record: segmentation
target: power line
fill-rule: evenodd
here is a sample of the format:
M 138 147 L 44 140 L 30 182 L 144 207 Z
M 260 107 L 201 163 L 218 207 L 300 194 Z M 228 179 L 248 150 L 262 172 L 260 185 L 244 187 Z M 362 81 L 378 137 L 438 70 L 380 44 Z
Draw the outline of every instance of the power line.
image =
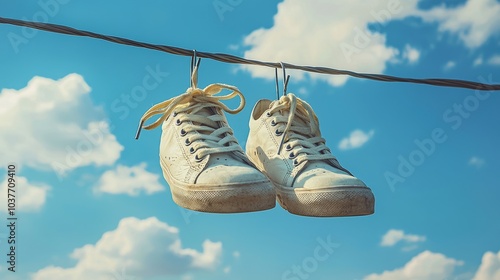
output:
M 290 63 L 276 62 L 267 62 L 249 59 L 222 53 L 214 53 L 195 51 L 198 57 L 211 59 L 227 63 L 256 65 L 274 68 L 282 68 L 282 66 L 289 69 L 295 69 L 315 73 L 335 75 L 347 75 L 358 78 L 374 80 L 386 82 L 400 82 L 421 84 L 472 89 L 477 90 L 500 90 L 500 84 L 488 84 L 456 79 L 445 79 L 435 78 L 427 79 L 405 78 L 387 75 L 378 74 L 358 73 L 353 71 L 341 70 L 325 67 L 307 66 L 295 65 Z M 158 45 L 136 41 L 130 39 L 113 36 L 109 36 L 60 25 L 4 18 L 0 17 L 0 23 L 23 26 L 46 31 L 70 35 L 81 36 L 95 38 L 112 42 L 119 44 L 127 45 L 156 50 L 166 52 L 172 54 L 186 56 L 194 56 L 194 51 L 177 47 L 162 45 Z

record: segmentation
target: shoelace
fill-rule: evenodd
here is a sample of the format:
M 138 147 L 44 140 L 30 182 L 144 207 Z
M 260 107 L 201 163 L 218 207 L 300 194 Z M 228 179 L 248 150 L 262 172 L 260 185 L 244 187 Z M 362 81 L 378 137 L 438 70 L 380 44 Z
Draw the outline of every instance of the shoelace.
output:
M 202 160 L 206 155 L 216 153 L 237 152 L 244 154 L 235 137 L 231 128 L 226 125 L 224 117 L 216 112 L 208 116 L 199 114 L 204 108 L 215 111 L 219 108 L 228 113 L 235 114 L 241 111 L 245 105 L 245 99 L 242 93 L 236 87 L 224 84 L 211 84 L 203 89 L 197 88 L 197 66 L 192 73 L 192 86 L 184 93 L 178 96 L 157 104 L 153 106 L 142 116 L 136 138 L 139 138 L 141 128 L 150 130 L 155 128 L 162 124 L 169 116 L 176 117 L 179 113 L 189 112 L 178 117 L 175 122 L 175 125 L 180 125 L 185 122 L 190 122 L 184 125 L 180 132 L 182 137 L 186 136 L 185 144 L 189 146 L 192 154 L 196 153 L 195 160 Z M 235 109 L 231 109 L 220 101 L 223 100 L 228 100 L 240 96 L 240 105 Z M 156 115 L 162 115 L 152 123 L 144 126 L 144 122 Z M 233 91 L 226 95 L 214 96 L 224 89 Z
M 286 142 L 285 151 L 290 151 L 289 158 L 294 160 L 294 164 L 298 165 L 304 161 L 309 160 L 322 160 L 335 159 L 330 150 L 326 145 L 326 141 L 320 134 L 318 118 L 309 104 L 304 101 L 299 99 L 294 94 L 290 93 L 272 103 L 268 116 L 272 116 L 277 112 L 281 112 L 272 119 L 271 124 L 277 126 L 276 134 L 283 134 L 278 150 L 279 155 L 283 148 L 283 144 Z M 285 111 L 289 111 L 288 117 L 282 115 Z M 299 121 L 294 119 L 299 117 Z

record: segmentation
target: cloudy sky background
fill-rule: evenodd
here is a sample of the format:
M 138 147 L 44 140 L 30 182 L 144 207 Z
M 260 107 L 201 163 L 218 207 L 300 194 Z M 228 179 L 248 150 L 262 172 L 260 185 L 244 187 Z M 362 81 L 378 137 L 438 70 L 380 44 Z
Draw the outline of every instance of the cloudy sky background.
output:
M 294 216 L 280 208 L 256 213 L 221 215 L 191 212 L 174 204 L 158 163 L 160 129 L 143 132 L 139 141 L 133 140 L 139 118 L 152 105 L 184 92 L 189 85 L 189 58 L 95 40 L 0 24 L 0 169 L 4 175 L 0 175 L 0 279 L 383 279 L 500 279 L 500 225 L 498 221 L 500 190 L 497 176 L 500 165 L 500 93 L 396 83 L 386 83 L 288 70 L 291 75 L 289 90 L 310 103 L 319 117 L 322 133 L 340 162 L 373 189 L 376 199 L 376 214 L 366 217 L 336 218 L 313 218 Z M 56 23 L 90 31 L 143 41 L 205 51 L 228 53 L 253 59 L 419 78 L 456 78 L 500 84 L 500 2 L 493 0 L 441 1 L 300 1 L 296 0 L 272 1 L 219 0 L 213 1 L 107 1 L 45 0 L 29 3 L 0 0 L 0 17 Z M 247 97 L 246 109 L 228 119 L 243 148 L 248 134 L 248 119 L 253 105 L 261 98 L 275 99 L 274 69 L 261 67 L 232 65 L 203 59 L 198 80 L 201 87 L 218 82 L 237 86 Z M 7 272 L 6 257 L 6 172 L 9 162 L 17 166 L 18 234 L 18 272 Z

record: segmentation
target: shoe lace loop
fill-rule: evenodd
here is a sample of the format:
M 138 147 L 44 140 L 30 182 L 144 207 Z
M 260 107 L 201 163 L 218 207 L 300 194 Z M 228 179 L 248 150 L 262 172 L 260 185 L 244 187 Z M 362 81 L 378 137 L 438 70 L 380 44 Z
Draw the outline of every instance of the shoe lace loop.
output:
M 140 130 L 143 128 L 149 130 L 156 128 L 162 124 L 169 116 L 177 117 L 174 125 L 180 125 L 185 122 L 181 131 L 181 136 L 186 138 L 185 144 L 189 146 L 193 144 L 190 150 L 193 155 L 196 151 L 196 159 L 201 159 L 209 154 L 230 152 L 237 151 L 244 153 L 239 145 L 232 145 L 237 143 L 232 130 L 225 122 L 225 118 L 217 112 L 220 109 L 228 113 L 233 114 L 239 113 L 245 106 L 245 98 L 238 88 L 230 85 L 222 84 L 211 84 L 203 89 L 197 88 L 197 68 L 195 68 L 192 77 L 192 86 L 187 89 L 185 93 L 152 106 L 141 118 L 140 125 L 136 138 L 138 138 Z M 235 97 L 240 97 L 240 103 L 238 107 L 233 110 L 220 101 L 231 99 Z M 146 121 L 158 115 L 160 115 L 152 124 L 145 125 Z M 231 90 L 231 93 L 224 95 L 216 95 L 225 89 Z M 209 115 L 199 113 L 208 111 L 214 112 Z M 177 115 L 182 113 L 187 113 L 178 116 Z
M 321 137 L 318 118 L 309 104 L 293 95 L 295 94 L 289 93 L 273 103 L 269 111 L 269 115 L 273 115 L 277 112 L 282 112 L 278 115 L 275 115 L 272 121 L 273 125 L 282 124 L 277 128 L 277 132 L 283 133 L 278 150 L 279 155 L 283 149 L 284 142 L 286 143 L 285 150 L 290 152 L 289 159 L 294 159 L 294 163 L 297 165 L 306 160 L 322 160 L 335 159 L 326 145 L 326 140 Z M 288 110 L 288 117 L 284 113 Z M 287 124 L 283 128 L 283 123 Z
M 152 106 L 141 118 L 141 127 L 148 130 L 154 129 L 163 123 L 174 111 L 178 113 L 194 109 L 193 111 L 199 111 L 200 107 L 218 107 L 228 113 L 233 114 L 239 113 L 245 107 L 245 99 L 242 93 L 234 86 L 223 84 L 211 84 L 203 89 L 195 88 L 188 88 L 186 92 L 178 96 Z M 240 96 L 240 105 L 235 109 L 231 109 L 220 101 L 223 100 L 228 100 L 237 96 Z M 219 96 L 213 96 L 224 89 L 233 90 L 230 94 Z M 155 121 L 148 125 L 144 125 L 144 123 L 155 115 L 162 115 Z M 196 106 L 199 108 L 194 108 Z

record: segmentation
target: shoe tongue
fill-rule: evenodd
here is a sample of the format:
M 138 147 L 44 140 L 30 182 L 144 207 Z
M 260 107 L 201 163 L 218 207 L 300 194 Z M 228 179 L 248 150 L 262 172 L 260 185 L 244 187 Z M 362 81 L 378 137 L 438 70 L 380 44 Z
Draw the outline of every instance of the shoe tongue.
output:
M 245 162 L 242 159 L 237 156 L 232 152 L 230 153 L 217 153 L 211 154 L 210 161 L 209 159 L 209 164 L 213 164 L 216 161 L 221 162 L 225 159 L 229 159 L 236 160 L 241 162 Z M 205 107 L 196 112 L 197 115 L 205 116 L 208 117 L 218 113 L 217 112 L 217 108 L 213 107 Z M 202 131 L 198 133 L 206 134 L 210 134 L 210 133 L 206 131 Z M 200 123 L 194 122 L 192 123 L 195 125 L 200 125 Z M 220 124 L 219 126 L 214 128 L 216 129 L 220 127 Z
M 308 122 L 310 121 L 303 116 L 298 113 L 296 113 L 292 122 L 292 126 L 294 125 L 301 126 L 305 126 L 309 127 L 312 125 Z
M 207 116 L 207 117 L 215 114 L 214 112 L 216 111 L 214 107 L 206 107 L 202 108 L 195 113 L 198 115 Z
M 292 121 L 292 126 L 311 127 L 311 124 L 308 117 L 303 115 L 300 112 L 299 114 L 299 110 L 296 110 L 294 117 Z M 290 109 L 288 108 L 289 109 L 281 110 L 279 111 L 282 116 L 287 117 L 290 115 Z M 272 108 L 275 103 L 279 101 L 273 101 L 269 106 L 269 108 Z M 303 136 L 307 136 L 311 137 L 310 135 L 305 135 Z
M 200 109 L 194 114 L 207 117 L 217 114 L 217 109 L 214 107 L 204 107 Z M 202 124 L 198 122 L 194 122 L 193 120 L 192 124 L 194 125 L 201 126 L 201 125 L 206 126 L 206 124 Z M 210 132 L 206 131 L 199 131 L 199 133 L 204 134 L 210 134 Z M 220 127 L 220 125 L 212 128 L 216 129 Z M 192 111 L 187 112 L 190 113 L 192 113 Z
M 192 108 L 191 110 L 187 111 L 187 113 L 199 115 L 209 117 L 207 116 L 211 116 L 218 113 L 215 112 L 217 112 L 216 108 L 211 106 L 212 107 L 204 107 Z

